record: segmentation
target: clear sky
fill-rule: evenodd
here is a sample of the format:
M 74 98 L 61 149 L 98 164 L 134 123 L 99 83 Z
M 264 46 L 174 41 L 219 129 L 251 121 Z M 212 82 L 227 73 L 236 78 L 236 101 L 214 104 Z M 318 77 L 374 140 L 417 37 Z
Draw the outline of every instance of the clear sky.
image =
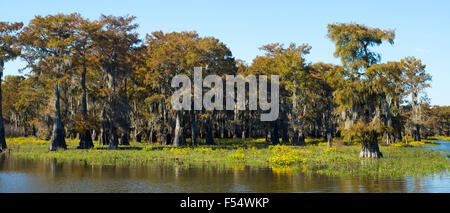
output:
M 77 12 L 88 19 L 97 19 L 101 14 L 112 15 L 124 15 L 128 14 L 137 16 L 137 22 L 140 26 L 138 30 L 142 38 L 148 33 L 158 30 L 171 31 L 195 30 L 202 36 L 213 36 L 224 42 L 231 50 L 236 58 L 242 59 L 250 63 L 255 56 L 263 54 L 258 48 L 268 43 L 279 42 L 287 44 L 293 42 L 300 44 L 307 43 L 312 46 L 311 54 L 306 58 L 312 62 L 340 63 L 333 55 L 335 45 L 326 37 L 327 29 L 327 24 L 338 22 L 353 22 L 383 29 L 396 29 L 396 37 L 394 45 L 384 45 L 375 49 L 381 53 L 383 62 L 388 61 L 397 61 L 407 56 L 414 56 L 421 59 L 427 66 L 427 71 L 433 76 L 432 87 L 426 91 L 431 99 L 431 104 L 450 105 L 450 1 L 445 0 L 439 1 L 430 0 L 426 1 L 403 0 L 389 1 L 381 0 L 373 1 L 261 1 L 234 0 L 218 1 L 173 1 L 87 0 L 59 1 L 55 0 L 16 0 L 0 2 L 0 21 L 22 21 L 26 24 L 36 15 L 42 15 Z M 6 64 L 5 75 L 18 75 L 18 70 L 24 63 L 16 60 Z

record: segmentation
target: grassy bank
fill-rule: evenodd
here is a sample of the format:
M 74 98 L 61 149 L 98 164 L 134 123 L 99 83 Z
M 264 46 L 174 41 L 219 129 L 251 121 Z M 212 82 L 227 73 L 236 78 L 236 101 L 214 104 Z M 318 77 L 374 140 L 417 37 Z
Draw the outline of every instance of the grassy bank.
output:
M 427 138 L 434 140 L 435 140 L 450 141 L 450 136 L 432 136 Z
M 300 170 L 328 175 L 351 176 L 357 175 L 362 176 L 422 176 L 447 171 L 450 166 L 450 160 L 446 158 L 446 153 L 419 148 L 432 142 L 412 142 L 407 146 L 400 144 L 393 144 L 389 146 L 380 146 L 385 159 L 359 159 L 360 144 L 346 145 L 341 144 L 334 148 L 327 148 L 324 143 L 319 140 L 307 140 L 307 146 L 296 147 L 284 145 L 270 146 L 263 139 L 245 140 L 236 140 L 230 139 L 218 140 L 216 146 L 206 146 L 174 148 L 170 146 L 154 145 L 132 142 L 130 146 L 121 146 L 119 150 L 107 150 L 105 146 L 98 146 L 90 150 L 76 150 L 77 141 L 68 139 L 68 150 L 62 150 L 54 152 L 48 152 L 49 142 L 32 138 L 8 138 L 7 142 L 10 149 L 10 155 L 20 158 L 35 159 L 57 159 L 57 161 L 77 162 L 94 165 L 142 166 L 161 162 L 168 165 L 179 166 L 183 165 L 208 164 L 223 165 L 230 168 L 246 166 L 269 167 L 281 172 L 291 172 Z

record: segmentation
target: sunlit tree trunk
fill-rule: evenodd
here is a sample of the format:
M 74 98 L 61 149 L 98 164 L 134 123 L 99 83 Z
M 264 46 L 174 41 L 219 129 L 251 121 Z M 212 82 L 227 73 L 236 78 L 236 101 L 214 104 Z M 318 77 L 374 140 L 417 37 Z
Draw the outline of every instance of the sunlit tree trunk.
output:
M 184 137 L 183 130 L 183 111 L 181 110 L 177 110 L 175 114 L 175 119 L 176 121 L 174 135 L 173 146 L 177 147 L 183 145 L 182 142 L 182 138 Z
M 327 132 L 326 136 L 327 140 L 327 147 L 332 147 L 332 136 L 331 132 Z
M 373 132 L 363 138 L 362 143 L 362 148 L 360 153 L 360 157 L 363 158 L 382 158 L 383 156 L 379 149 L 379 147 L 377 139 L 377 134 Z
M 328 109 L 328 106 L 326 112 L 323 113 L 323 125 L 325 130 L 325 134 L 324 135 L 326 139 L 327 143 L 327 147 L 332 147 L 332 133 L 330 125 L 331 121 L 329 120 L 331 119 L 329 107 Z

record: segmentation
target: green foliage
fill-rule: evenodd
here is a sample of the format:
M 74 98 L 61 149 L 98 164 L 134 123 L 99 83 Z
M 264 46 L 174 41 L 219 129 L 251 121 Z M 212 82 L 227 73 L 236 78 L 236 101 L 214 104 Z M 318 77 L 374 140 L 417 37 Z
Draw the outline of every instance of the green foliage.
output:
M 384 40 L 392 44 L 394 43 L 395 34 L 395 30 L 383 30 L 376 28 L 370 28 L 363 25 L 351 23 L 351 24 L 340 23 L 338 24 L 328 24 L 328 36 L 336 45 L 336 49 L 334 53 L 335 57 L 340 57 L 343 64 L 350 68 L 356 66 L 363 67 L 368 67 L 380 61 L 381 56 L 378 54 L 369 50 L 370 47 L 381 45 Z
M 23 24 L 22 22 L 13 23 L 5 22 L 0 22 L 0 66 L 2 70 L 1 70 L 3 73 L 3 69 L 4 63 L 5 63 L 16 58 L 16 57 L 20 56 L 21 52 L 21 48 L 17 41 L 17 34 L 21 28 L 22 28 Z

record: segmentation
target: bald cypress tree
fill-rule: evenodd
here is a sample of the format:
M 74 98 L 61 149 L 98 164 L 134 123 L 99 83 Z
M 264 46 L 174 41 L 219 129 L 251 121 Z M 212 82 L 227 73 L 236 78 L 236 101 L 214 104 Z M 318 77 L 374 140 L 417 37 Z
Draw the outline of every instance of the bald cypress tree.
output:
M 53 81 L 49 82 L 53 85 L 53 107 L 54 107 L 52 120 L 53 125 L 50 150 L 55 151 L 60 148 L 64 149 L 68 148 L 65 141 L 65 129 L 62 122 L 61 101 L 61 86 L 70 78 L 73 71 L 73 65 L 72 50 L 75 38 L 74 35 L 79 26 L 80 15 L 76 13 L 67 15 L 61 14 L 44 16 L 36 16 L 22 31 L 20 35 L 20 41 L 25 50 L 22 56 L 28 63 L 28 67 L 37 75 L 44 75 Z
M 345 134 L 355 137 L 357 137 L 361 140 L 362 146 L 360 157 L 378 158 L 382 157 L 378 144 L 378 136 L 383 128 L 381 117 L 380 91 L 376 79 L 380 76 L 377 68 L 373 67 L 381 61 L 381 56 L 377 53 L 370 50 L 371 47 L 379 45 L 384 41 L 393 44 L 395 33 L 393 30 L 383 30 L 376 28 L 370 28 L 363 25 L 355 24 L 342 24 L 328 24 L 328 36 L 335 44 L 336 48 L 334 55 L 341 58 L 343 69 L 341 69 L 341 79 L 339 87 L 336 91 L 336 100 L 339 105 L 338 109 L 341 113 L 343 121 L 341 128 Z

